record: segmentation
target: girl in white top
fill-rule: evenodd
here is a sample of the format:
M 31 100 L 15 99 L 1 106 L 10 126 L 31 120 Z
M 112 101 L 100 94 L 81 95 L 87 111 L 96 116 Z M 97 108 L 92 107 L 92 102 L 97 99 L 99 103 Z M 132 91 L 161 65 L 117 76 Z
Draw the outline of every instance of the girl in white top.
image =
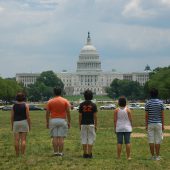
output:
M 130 154 L 130 135 L 132 131 L 132 120 L 131 113 L 130 109 L 126 107 L 126 99 L 123 95 L 121 98 L 120 96 L 118 103 L 119 107 L 114 111 L 114 126 L 115 132 L 117 136 L 117 155 L 118 159 L 120 158 L 122 147 L 123 142 L 123 138 L 124 138 L 124 142 L 126 146 L 126 152 L 128 161 L 129 160 L 131 159 Z

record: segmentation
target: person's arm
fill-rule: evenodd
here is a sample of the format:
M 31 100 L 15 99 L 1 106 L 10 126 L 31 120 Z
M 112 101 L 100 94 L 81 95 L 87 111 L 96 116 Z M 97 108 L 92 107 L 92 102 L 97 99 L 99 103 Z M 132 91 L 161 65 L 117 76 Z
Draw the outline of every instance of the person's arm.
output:
M 31 125 L 29 113 L 29 107 L 30 106 L 26 105 L 26 115 L 29 128 L 30 131 L 31 129 Z
M 116 133 L 116 129 L 117 119 L 117 114 L 118 110 L 116 108 L 114 111 L 114 130 Z
M 49 128 L 49 122 L 50 112 L 47 108 L 46 113 L 46 128 Z
M 148 129 L 148 112 L 146 110 L 145 115 L 145 125 L 147 131 Z
M 81 131 L 81 125 L 82 117 L 82 113 L 79 112 L 79 127 Z
M 11 115 L 11 128 L 13 131 L 13 127 L 14 117 L 14 110 L 12 108 Z
M 70 111 L 70 107 L 68 107 L 66 111 L 67 115 L 67 118 L 68 128 L 70 128 L 71 124 L 70 125 L 71 121 Z
M 128 117 L 131 124 L 132 127 L 132 114 L 130 109 L 127 109 Z
M 162 130 L 164 130 L 164 110 L 162 110 Z
M 94 121 L 95 131 L 97 131 L 97 112 L 95 112 L 94 115 Z

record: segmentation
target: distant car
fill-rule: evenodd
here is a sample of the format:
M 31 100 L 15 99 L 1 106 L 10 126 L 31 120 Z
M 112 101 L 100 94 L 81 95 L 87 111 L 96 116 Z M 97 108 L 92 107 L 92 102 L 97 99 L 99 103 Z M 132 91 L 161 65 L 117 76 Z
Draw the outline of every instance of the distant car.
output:
M 8 111 L 12 110 L 12 106 L 5 106 L 1 109 L 4 111 Z
M 0 110 L 3 110 L 1 109 L 5 106 L 0 106 Z
M 164 105 L 164 109 L 166 110 L 170 110 L 170 105 Z
M 100 106 L 100 110 L 112 110 L 116 108 L 116 105 L 114 104 L 110 104 L 106 105 Z
M 75 106 L 74 105 L 73 110 L 79 110 L 79 106 Z
M 128 108 L 132 110 L 137 109 L 139 109 L 144 110 L 145 108 L 146 107 L 139 105 L 141 104 L 135 103 L 130 103 L 128 106 Z
M 45 109 L 36 105 L 29 105 L 29 109 L 30 111 L 37 110 L 43 110 Z

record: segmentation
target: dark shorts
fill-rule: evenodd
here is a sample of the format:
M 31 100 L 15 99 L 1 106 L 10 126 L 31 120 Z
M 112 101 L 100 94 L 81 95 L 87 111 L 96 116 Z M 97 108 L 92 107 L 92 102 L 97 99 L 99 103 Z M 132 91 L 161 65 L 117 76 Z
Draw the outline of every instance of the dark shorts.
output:
M 124 137 L 124 142 L 125 144 L 129 144 L 130 142 L 130 138 L 131 132 L 118 132 L 116 133 L 117 135 L 117 143 L 119 144 L 123 144 L 123 139 Z

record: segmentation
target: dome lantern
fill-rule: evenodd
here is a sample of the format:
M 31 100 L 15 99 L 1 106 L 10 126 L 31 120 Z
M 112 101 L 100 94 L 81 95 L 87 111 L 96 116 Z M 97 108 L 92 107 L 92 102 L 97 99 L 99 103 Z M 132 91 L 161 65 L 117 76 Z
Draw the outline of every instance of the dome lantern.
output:
M 87 42 L 86 45 L 91 45 L 91 43 L 90 32 L 88 32 Z

